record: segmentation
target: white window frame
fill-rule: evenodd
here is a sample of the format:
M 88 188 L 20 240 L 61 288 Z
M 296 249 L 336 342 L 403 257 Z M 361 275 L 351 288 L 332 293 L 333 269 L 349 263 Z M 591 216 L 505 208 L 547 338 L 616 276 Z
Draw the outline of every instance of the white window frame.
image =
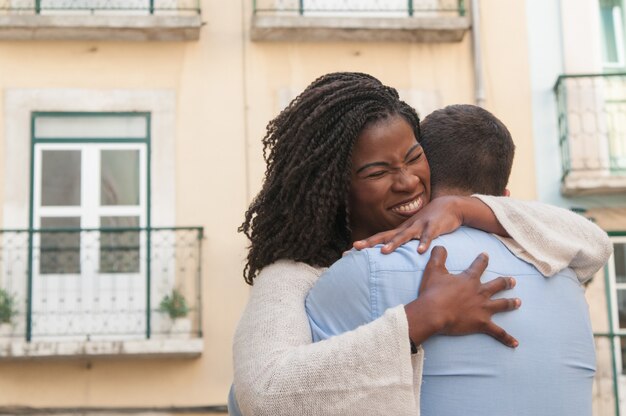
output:
M 3 138 L 5 153 L 11 156 L 4 159 L 4 176 L 11 179 L 4 183 L 3 216 L 3 229 L 25 230 L 29 228 L 30 186 L 30 177 L 28 168 L 31 162 L 31 116 L 33 112 L 42 111 L 67 112 L 145 112 L 156 115 L 150 121 L 151 141 L 150 153 L 151 159 L 149 171 L 151 178 L 151 227 L 170 227 L 176 223 L 176 189 L 175 185 L 176 173 L 176 130 L 177 103 L 176 92 L 172 89 L 94 89 L 6 88 L 3 95 L 3 118 L 11 121 L 5 125 Z M 4 264 L 5 272 L 0 277 L 0 285 L 7 287 L 20 299 L 27 299 L 26 285 L 11 279 L 6 272 L 7 263 Z M 19 319 L 15 324 L 14 333 L 25 334 L 26 302 L 19 302 Z M 11 271 L 14 276 L 27 276 L 27 262 L 15 257 L 11 263 Z M 152 299 L 158 299 L 157 294 L 153 291 Z M 4 238 L 11 238 L 8 233 Z
M 150 143 L 150 115 L 145 113 L 122 113 L 100 112 L 74 113 L 55 113 L 35 112 L 33 116 L 33 135 L 36 135 L 36 118 L 41 117 L 59 119 L 84 116 L 100 118 L 125 116 L 143 118 L 146 124 L 144 137 L 124 139 L 115 138 L 113 142 L 106 138 L 32 138 L 33 165 L 31 213 L 32 222 L 31 228 L 40 229 L 41 217 L 80 217 L 80 229 L 101 229 L 101 216 L 138 216 L 140 228 L 150 227 L 150 214 L 148 162 Z M 85 231 L 80 233 L 80 274 L 51 274 L 41 275 L 39 262 L 33 261 L 32 285 L 33 312 L 47 304 L 51 312 L 59 312 L 65 306 L 72 310 L 78 307 L 86 312 L 81 319 L 66 317 L 64 322 L 62 313 L 57 320 L 46 321 L 47 314 L 36 314 L 41 323 L 34 322 L 31 335 L 40 339 L 55 339 L 55 327 L 73 326 L 76 336 L 59 334 L 63 339 L 106 338 L 107 335 L 93 335 L 89 328 L 98 326 L 97 315 L 90 316 L 101 306 L 107 304 L 107 288 L 126 287 L 139 310 L 145 303 L 145 277 L 147 272 L 146 243 L 145 233 L 140 234 L 139 247 L 140 251 L 139 270 L 134 273 L 100 273 L 100 232 Z M 79 205 L 70 207 L 41 206 L 41 185 L 42 152 L 48 150 L 81 150 L 81 199 Z M 139 150 L 139 202 L 137 206 L 100 206 L 100 194 L 101 154 L 102 150 Z M 33 233 L 33 247 L 40 247 L 41 233 Z M 134 318 L 138 325 L 145 327 L 145 314 Z M 118 327 L 122 328 L 127 320 L 118 318 Z M 134 329 L 135 337 L 140 337 L 141 330 Z M 96 297 L 100 299 L 97 306 L 92 300 Z M 77 299 L 81 299 L 80 304 L 75 304 Z M 46 293 L 44 299 L 39 295 Z

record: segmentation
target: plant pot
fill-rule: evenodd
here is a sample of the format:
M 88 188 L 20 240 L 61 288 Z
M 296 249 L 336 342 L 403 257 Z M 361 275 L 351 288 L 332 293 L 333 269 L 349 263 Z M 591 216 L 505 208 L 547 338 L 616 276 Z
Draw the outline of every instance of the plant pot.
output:
M 170 337 L 176 339 L 187 339 L 191 338 L 192 324 L 190 318 L 177 318 L 172 320 L 172 324 L 170 328 L 169 333 Z

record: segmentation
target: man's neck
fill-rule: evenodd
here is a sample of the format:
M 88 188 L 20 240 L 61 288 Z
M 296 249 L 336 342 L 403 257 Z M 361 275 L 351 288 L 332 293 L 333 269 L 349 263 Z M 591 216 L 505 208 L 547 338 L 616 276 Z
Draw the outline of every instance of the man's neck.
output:
M 442 187 L 438 187 L 431 190 L 431 199 L 433 199 L 444 196 L 470 196 L 476 192 L 459 188 Z

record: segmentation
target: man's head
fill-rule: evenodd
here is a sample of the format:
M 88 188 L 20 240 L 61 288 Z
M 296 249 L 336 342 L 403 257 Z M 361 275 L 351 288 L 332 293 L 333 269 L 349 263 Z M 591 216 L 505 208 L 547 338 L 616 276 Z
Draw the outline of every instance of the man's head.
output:
M 477 193 L 495 195 L 504 195 L 511 170 L 515 147 L 509 131 L 504 124 L 488 111 L 473 105 L 451 105 L 430 114 L 421 122 L 422 144 L 431 168 L 431 186 L 433 198 L 447 194 L 468 194 Z

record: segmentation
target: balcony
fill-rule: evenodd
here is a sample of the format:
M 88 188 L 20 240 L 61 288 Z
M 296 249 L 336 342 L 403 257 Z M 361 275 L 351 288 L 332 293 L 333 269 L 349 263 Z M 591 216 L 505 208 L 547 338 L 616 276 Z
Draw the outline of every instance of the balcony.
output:
M 201 18 L 199 0 L 0 0 L 0 40 L 114 40 L 137 41 L 187 41 L 198 40 L 202 23 Z
M 144 356 L 172 355 L 177 356 L 198 356 L 203 348 L 201 328 L 201 258 L 202 228 L 102 228 L 93 229 L 0 230 L 0 359 L 20 358 L 139 355 Z
M 254 41 L 351 41 L 434 42 L 460 42 L 470 27 L 470 20 L 467 14 L 464 0 L 254 0 L 250 37 Z
M 557 100 L 559 136 L 563 167 L 562 186 L 562 194 L 567 195 L 606 194 L 626 191 L 626 73 L 604 74 L 564 75 L 559 77 L 554 88 Z

